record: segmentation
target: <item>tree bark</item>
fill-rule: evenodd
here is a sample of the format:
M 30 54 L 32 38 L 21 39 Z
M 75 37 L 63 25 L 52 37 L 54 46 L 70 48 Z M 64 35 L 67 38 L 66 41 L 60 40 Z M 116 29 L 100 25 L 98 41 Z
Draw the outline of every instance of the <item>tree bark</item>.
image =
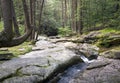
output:
M 3 15 L 4 29 L 0 34 L 0 43 L 7 41 L 11 41 L 13 37 L 13 33 L 12 24 L 12 15 L 11 4 L 11 0 L 1 0 L 1 6 Z

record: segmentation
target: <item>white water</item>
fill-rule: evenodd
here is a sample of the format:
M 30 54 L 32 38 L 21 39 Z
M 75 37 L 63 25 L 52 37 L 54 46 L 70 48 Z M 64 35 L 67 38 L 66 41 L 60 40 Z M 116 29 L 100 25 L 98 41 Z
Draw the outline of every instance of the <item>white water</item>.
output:
M 80 55 L 80 57 L 83 61 L 84 62 L 87 64 L 89 64 L 95 60 L 90 60 L 83 55 Z

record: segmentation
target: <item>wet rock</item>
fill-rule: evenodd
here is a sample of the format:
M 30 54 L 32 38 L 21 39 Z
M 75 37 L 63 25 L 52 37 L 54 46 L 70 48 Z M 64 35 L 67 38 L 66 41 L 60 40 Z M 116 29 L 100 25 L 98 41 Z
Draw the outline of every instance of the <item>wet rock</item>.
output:
M 79 45 L 78 47 L 79 51 L 83 53 L 84 55 L 90 59 L 97 59 L 97 57 L 99 54 L 98 50 L 99 52 L 99 48 L 96 46 L 84 43 L 84 44 Z
M 120 64 L 119 66 L 120 62 L 119 60 L 111 60 L 111 63 L 105 65 L 105 64 L 102 66 L 95 67 L 97 66 L 93 67 L 95 68 L 90 67 L 92 68 L 85 71 L 77 77 L 75 77 L 75 78 L 70 80 L 69 83 L 119 83 L 120 81 Z
M 116 50 L 115 49 L 107 51 L 106 51 L 100 54 L 100 55 L 105 57 L 108 58 L 116 59 L 120 59 L 120 50 Z

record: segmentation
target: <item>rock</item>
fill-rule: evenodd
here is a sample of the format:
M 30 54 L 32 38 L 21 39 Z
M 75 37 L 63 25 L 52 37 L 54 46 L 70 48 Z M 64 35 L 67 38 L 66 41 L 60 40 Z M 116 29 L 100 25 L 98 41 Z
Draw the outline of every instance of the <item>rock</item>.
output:
M 0 51 L 8 51 L 8 48 L 0 48 Z
M 19 48 L 21 49 L 17 49 L 20 51 L 25 51 L 25 48 Z
M 64 46 L 67 48 L 76 48 L 77 46 L 78 45 L 72 42 L 67 42 L 63 44 L 65 45 Z
M 60 39 L 60 36 L 51 36 L 48 38 L 53 39 Z
M 65 46 L 68 50 L 69 49 L 73 51 L 77 54 L 79 55 L 83 55 L 87 57 L 89 60 L 96 59 L 97 59 L 97 58 L 99 54 L 99 48 L 96 46 L 89 44 L 86 43 L 78 45 L 73 43 L 67 42 L 66 44 L 65 42 Z
M 100 55 L 105 57 L 108 58 L 116 59 L 120 59 L 120 50 L 116 50 L 115 49 L 107 51 L 106 51 L 100 54 Z
M 54 44 L 48 41 L 42 40 L 41 40 L 37 42 L 36 47 L 40 48 L 44 47 L 44 49 L 43 50 L 39 50 L 33 51 L 24 55 L 22 55 L 16 58 L 14 58 L 8 61 L 6 61 L 0 64 L 0 83 L 40 83 L 44 83 L 50 79 L 55 75 L 60 72 L 65 70 L 68 67 L 74 64 L 82 61 L 77 54 L 76 54 L 72 51 L 68 49 L 66 49 L 66 47 L 62 45 L 62 46 L 58 44 Z M 49 48 L 52 47 L 53 47 L 54 45 L 54 48 Z
M 87 70 L 86 70 L 81 74 L 77 74 L 80 76 L 78 76 L 73 79 L 69 80 L 69 83 L 119 83 L 120 81 L 120 64 L 119 66 L 120 62 L 119 60 L 111 60 L 111 63 L 101 66 L 96 67 L 98 66 L 93 67 L 95 68 L 91 68 Z M 103 63 L 105 59 L 106 60 L 105 58 L 103 61 Z
M 15 56 L 11 53 L 0 53 L 0 58 L 1 62 L 3 60 L 9 60 Z
M 92 32 L 91 32 L 87 35 L 83 37 L 82 42 L 85 43 L 91 43 L 89 44 L 94 43 L 99 39 L 99 35 L 102 33 L 98 31 L 94 31 Z
M 109 35 L 107 36 L 102 37 L 99 43 L 100 46 L 108 48 L 108 47 L 115 46 L 120 44 L 120 35 L 119 34 L 115 35 L 111 35 L 107 34 Z
M 34 51 L 45 50 L 39 47 L 34 47 L 33 46 L 32 51 Z
M 81 52 L 87 57 L 91 59 L 95 57 L 96 59 L 99 54 L 98 50 L 99 52 L 99 48 L 96 46 L 89 44 L 84 43 L 84 44 L 79 45 L 78 48 L 80 52 Z
M 104 60 L 98 60 L 91 62 L 87 68 L 87 70 L 89 70 L 97 68 L 105 67 L 105 66 L 110 64 L 112 62 L 110 60 L 106 59 Z

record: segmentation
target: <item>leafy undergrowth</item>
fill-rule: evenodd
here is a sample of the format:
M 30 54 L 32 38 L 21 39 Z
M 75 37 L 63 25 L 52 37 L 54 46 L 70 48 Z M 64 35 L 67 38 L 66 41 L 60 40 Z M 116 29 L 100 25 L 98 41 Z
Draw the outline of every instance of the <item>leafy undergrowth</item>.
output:
M 120 33 L 120 29 L 110 28 L 106 28 L 99 31 L 103 34 L 107 34 L 111 33 L 115 34 L 116 32 L 116 34 Z
M 12 54 L 17 57 L 18 55 L 22 55 L 31 51 L 32 49 L 32 47 L 31 42 L 24 42 L 24 43 L 18 46 L 8 48 L 8 50 L 10 53 L 14 53 Z
M 70 28 L 66 26 L 65 28 L 58 28 L 58 32 L 59 36 L 65 37 L 66 36 L 72 36 L 72 34 L 73 34 L 71 29 Z

